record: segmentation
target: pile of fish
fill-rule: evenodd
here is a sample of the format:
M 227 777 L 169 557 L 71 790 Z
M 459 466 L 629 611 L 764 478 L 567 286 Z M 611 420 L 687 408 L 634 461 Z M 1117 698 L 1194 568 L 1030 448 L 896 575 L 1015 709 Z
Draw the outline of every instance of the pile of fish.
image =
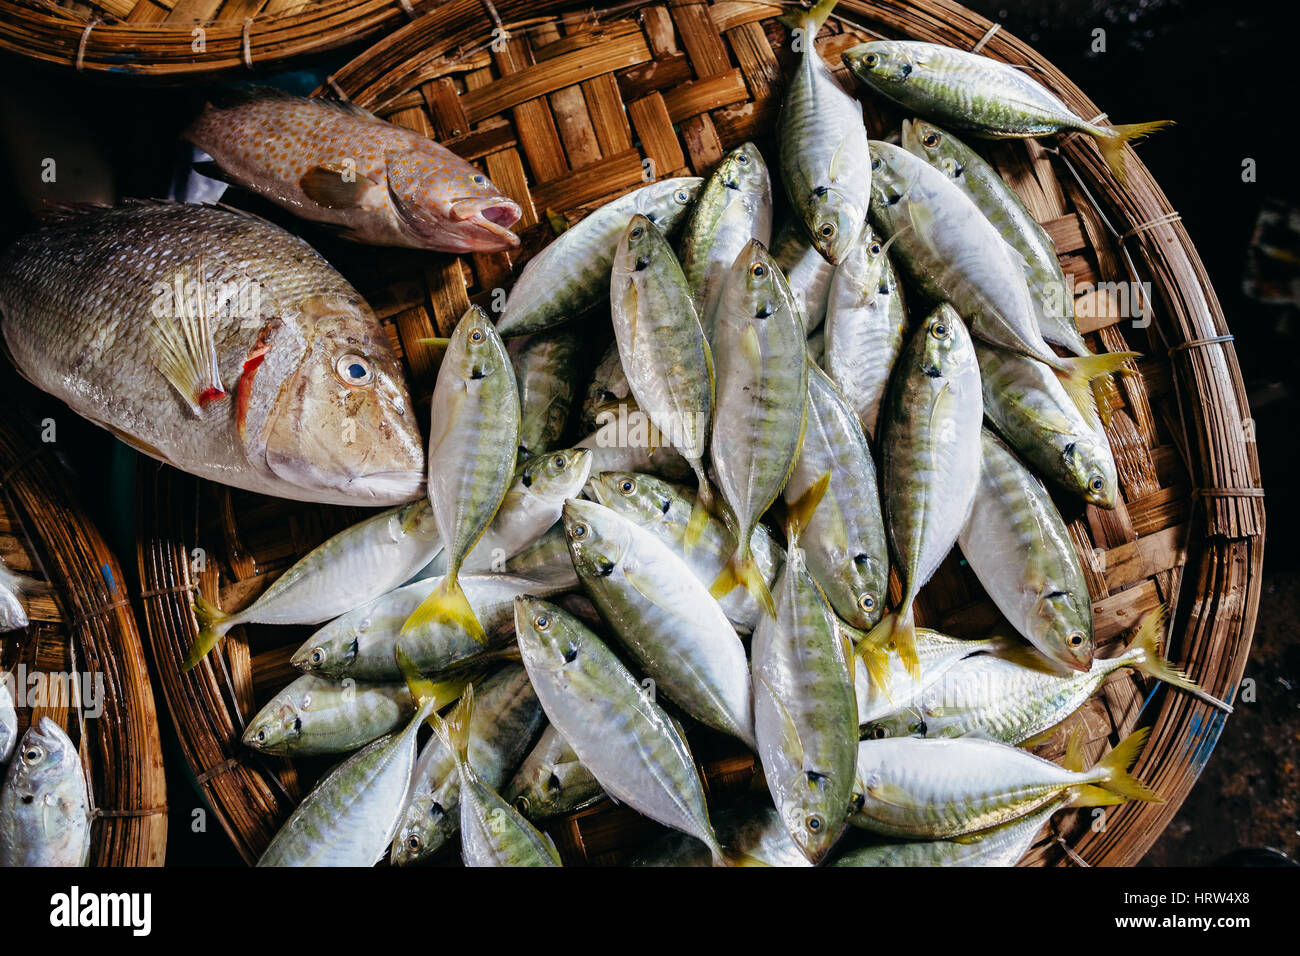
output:
M 237 624 L 320 625 L 291 658 L 301 675 L 249 719 L 242 742 L 269 755 L 342 757 L 293 812 L 260 860 L 261 865 L 408 865 L 457 848 L 467 865 L 560 865 L 544 822 L 609 797 L 674 831 L 638 855 L 640 865 L 1012 865 L 1051 815 L 1064 808 L 1160 798 L 1129 773 L 1146 736 L 1138 730 L 1089 767 L 1077 734 L 1060 766 L 1023 750 L 1062 725 L 1115 670 L 1128 667 L 1216 702 L 1159 654 L 1163 617 L 1153 613 L 1118 657 L 1094 657 L 1092 606 L 1082 568 L 1053 495 L 1113 508 L 1118 478 L 1096 397 L 1134 354 L 1092 354 L 1077 328 L 1052 242 L 992 167 L 949 130 L 989 139 L 1084 131 L 1122 178 L 1122 144 L 1161 126 L 1103 127 L 1082 121 L 1026 73 L 980 56 L 923 43 L 877 41 L 847 50 L 843 61 L 866 86 L 912 112 L 895 143 L 869 137 L 860 102 L 842 87 L 811 42 L 834 3 L 790 15 L 797 53 L 776 132 L 783 216 L 764 155 L 751 143 L 732 150 L 706 179 L 656 181 L 607 204 L 563 231 L 521 271 L 496 321 L 472 306 L 445 341 L 423 455 L 397 364 L 366 305 L 308 247 L 252 217 L 218 209 L 145 205 L 80 217 L 28 240 L 0 266 L 4 337 L 24 374 L 156 456 L 210 478 L 283 496 L 394 505 L 323 543 L 237 613 L 195 599 L 201 630 L 185 664 L 192 668 Z M 502 239 L 519 210 L 475 172 L 433 170 L 452 161 L 355 110 L 271 95 L 211 108 L 190 133 L 230 179 L 359 240 L 469 251 Z M 916 626 L 916 597 L 956 545 L 1007 623 L 995 636 L 964 640 Z M 232 250 L 275 300 L 243 324 L 191 307 L 152 322 L 139 319 L 145 272 L 185 281 L 230 277 Z M 756 754 L 765 793 L 712 813 L 691 741 L 722 734 Z M 145 246 L 125 269 L 108 251 L 125 227 Z M 342 157 L 361 152 L 372 162 L 349 180 Z M 584 317 L 608 309 L 609 331 Z

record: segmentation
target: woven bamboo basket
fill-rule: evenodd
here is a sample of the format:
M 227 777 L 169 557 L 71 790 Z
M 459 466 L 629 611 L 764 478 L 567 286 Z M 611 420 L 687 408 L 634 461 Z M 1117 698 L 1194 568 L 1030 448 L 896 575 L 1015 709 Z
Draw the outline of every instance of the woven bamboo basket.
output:
M 575 222 L 587 211 L 643 183 L 643 159 L 652 159 L 659 176 L 709 172 L 725 151 L 750 138 L 768 148 L 788 59 L 780 7 L 749 2 L 680 0 L 597 14 L 559 2 L 451 0 L 382 40 L 330 78 L 320 95 L 344 96 L 394 122 L 428 134 L 484 168 L 525 210 L 517 255 L 382 257 L 342 249 L 336 259 L 375 305 L 405 361 L 421 405 L 433 387 L 436 357 L 419 339 L 448 332 L 470 301 L 484 305 L 553 234 L 548 210 Z M 1092 348 L 1145 353 L 1123 382 L 1108 432 L 1120 466 L 1122 500 L 1112 512 L 1065 502 L 1065 515 L 1090 582 L 1100 645 L 1122 641 L 1145 613 L 1163 604 L 1172 609 L 1167 652 L 1213 694 L 1230 700 L 1242 676 L 1258 603 L 1265 521 L 1253 433 L 1231 337 L 1196 251 L 1157 185 L 1131 152 L 1129 187 L 1118 187 L 1091 142 L 1069 136 L 1057 142 L 997 143 L 987 153 L 1053 237 L 1065 271 L 1090 298 L 1076 307 Z M 356 517 L 345 510 L 293 505 L 215 488 L 151 463 L 141 466 L 139 553 L 150 636 L 191 765 L 242 853 L 251 860 L 265 845 L 316 768 L 265 760 L 238 745 L 239 729 L 259 704 L 294 676 L 286 660 L 307 631 L 251 627 L 231 633 L 222 652 L 185 677 L 177 667 L 198 629 L 188 604 L 194 586 L 229 610 L 243 606 L 294 559 Z M 1128 804 L 1108 812 L 1103 828 L 1082 813 L 1057 815 L 1024 863 L 1132 865 L 1178 810 L 1219 737 L 1225 715 L 1199 701 L 1126 674 L 1112 678 L 1067 726 L 1083 725 L 1093 758 L 1141 723 L 1153 730 L 1136 772 L 1167 798 L 1164 804 Z M 1082 117 L 1100 113 L 1077 87 L 1029 48 L 988 21 L 946 0 L 843 0 L 817 40 L 819 51 L 847 82 L 838 53 L 867 37 L 903 37 L 936 41 L 1030 67 Z M 569 862 L 618 863 L 656 830 L 629 810 L 605 804 L 553 823 L 549 830 Z M 925 588 L 917 613 L 928 625 L 972 637 L 996 624 L 995 610 L 966 566 L 954 557 Z M 725 801 L 753 784 L 753 757 L 707 738 L 696 750 L 713 800 Z M 1133 279 L 1150 283 L 1149 325 L 1121 321 L 1105 290 L 1082 285 Z M 868 127 L 878 136 L 897 119 L 868 101 Z M 1038 750 L 1050 758 L 1064 752 L 1064 731 Z M 194 548 L 207 549 L 203 572 L 193 567 Z
M 327 51 L 389 30 L 430 8 L 435 0 L 3 0 L 0 4 L 0 48 L 40 61 L 73 67 L 78 71 L 158 77 L 198 75 L 282 65 L 291 58 Z
M 30 445 L 8 424 L 0 424 L 0 554 L 11 569 L 48 583 L 52 592 L 26 597 L 29 628 L 0 635 L 0 665 L 14 680 L 20 734 L 44 716 L 61 725 L 79 748 L 90 791 L 93 812 L 91 866 L 160 866 L 164 862 L 167 831 L 166 791 L 155 703 L 140 636 L 118 561 L 77 503 L 52 455 L 53 444 Z M 83 690 L 78 697 L 64 678 L 76 675 Z

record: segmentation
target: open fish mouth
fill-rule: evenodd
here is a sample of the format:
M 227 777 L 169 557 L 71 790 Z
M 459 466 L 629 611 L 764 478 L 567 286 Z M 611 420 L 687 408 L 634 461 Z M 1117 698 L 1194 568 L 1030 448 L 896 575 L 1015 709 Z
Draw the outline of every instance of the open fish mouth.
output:
M 451 213 L 455 220 L 472 224 L 514 247 L 520 245 L 520 240 L 511 228 L 522 216 L 522 208 L 512 200 L 503 196 L 478 198 L 462 199 L 452 204 Z

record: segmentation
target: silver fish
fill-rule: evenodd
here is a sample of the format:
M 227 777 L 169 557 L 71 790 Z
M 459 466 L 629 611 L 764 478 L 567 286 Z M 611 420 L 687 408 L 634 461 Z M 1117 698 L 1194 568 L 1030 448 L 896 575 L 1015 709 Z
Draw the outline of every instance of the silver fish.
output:
M 554 727 L 548 724 L 537 742 L 503 792 L 504 796 L 522 813 L 531 820 L 540 820 L 582 809 L 603 799 L 605 794 L 599 782 L 581 762 L 574 751 Z
M 91 823 L 86 780 L 78 752 L 62 728 L 48 717 L 42 717 L 38 725 L 28 728 L 8 769 L 0 799 L 0 866 L 85 866 L 89 860 Z

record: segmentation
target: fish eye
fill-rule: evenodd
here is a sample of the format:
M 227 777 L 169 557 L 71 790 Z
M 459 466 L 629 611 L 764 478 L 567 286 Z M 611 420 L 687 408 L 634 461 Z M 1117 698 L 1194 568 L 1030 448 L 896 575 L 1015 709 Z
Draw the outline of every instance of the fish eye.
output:
M 631 230 L 630 238 L 635 239 L 641 238 L 645 233 L 644 227 L 638 225 Z
M 366 387 L 374 383 L 375 373 L 373 365 L 369 359 L 363 355 L 349 352 L 340 355 L 336 361 L 335 368 L 336 375 L 343 384 L 352 387 Z
M 411 833 L 406 839 L 405 844 L 408 851 L 413 852 L 419 852 L 423 845 L 422 840 L 418 834 Z
M 24 751 L 23 756 L 24 761 L 30 764 L 38 762 L 44 757 L 44 749 L 38 746 L 32 746 Z
M 540 631 L 545 631 L 549 629 L 551 625 L 551 617 L 546 612 L 541 612 L 534 617 L 533 622 L 534 627 Z
M 883 248 L 880 242 L 878 240 L 871 242 L 868 248 L 869 255 L 878 256 L 882 253 Z
M 750 270 L 750 274 L 755 278 L 762 278 L 767 275 L 767 268 L 761 263 L 755 263 Z
M 1086 639 L 1084 633 L 1077 631 L 1070 633 L 1066 639 L 1068 644 L 1073 648 L 1077 648 L 1083 645 Z
M 313 664 L 318 666 L 324 663 L 326 656 L 325 650 L 321 647 L 317 647 L 312 650 L 310 657 L 310 662 Z
M 581 540 L 586 537 L 588 533 L 588 529 L 586 525 L 578 522 L 577 524 L 573 525 L 570 532 L 573 538 Z
M 619 483 L 619 489 L 622 494 L 629 497 L 635 490 L 636 486 L 634 480 L 625 478 Z
M 256 735 L 256 741 L 264 743 L 267 737 L 266 730 L 263 728 L 258 731 Z
M 938 134 L 932 131 L 926 134 L 922 139 L 922 143 L 925 147 L 933 149 L 939 144 L 940 138 Z
M 887 735 L 886 730 L 880 726 L 876 726 L 871 729 L 870 734 L 871 739 L 879 740 L 880 739 L 884 739 Z
M 859 609 L 865 612 L 869 613 L 875 609 L 875 601 L 872 595 L 864 593 L 859 598 L 857 602 Z
M 514 807 L 522 814 L 527 816 L 531 807 L 530 802 L 527 797 L 521 795 L 514 800 Z
M 881 170 L 882 163 L 879 158 L 873 158 L 871 164 L 871 168 L 872 172 Z
M 863 59 L 863 64 L 868 68 L 874 68 L 879 63 L 879 59 L 878 55 L 874 53 L 869 53 Z
M 557 470 L 563 470 L 568 465 L 568 458 L 563 454 L 557 454 L 552 459 L 551 463 L 553 468 Z
M 818 233 L 822 238 L 829 239 L 835 235 L 836 229 L 834 223 L 826 222 L 819 227 Z
M 680 204 L 687 204 L 690 200 L 690 195 L 684 190 L 677 190 L 674 194 L 674 200 Z
M 1089 489 L 1095 493 L 1103 492 L 1105 485 L 1104 479 L 1099 475 L 1094 475 L 1090 477 L 1088 484 Z
M 808 830 L 814 833 L 819 833 L 825 825 L 824 820 L 819 814 L 814 813 L 808 815 L 805 822 Z
M 469 341 L 473 344 L 480 344 L 484 342 L 486 337 L 484 331 L 480 328 L 473 328 L 468 335 Z
M 737 162 L 741 164 L 749 164 L 749 158 L 745 153 L 741 153 L 737 155 Z
M 931 333 L 936 339 L 943 340 L 949 338 L 951 334 L 951 330 L 945 322 L 937 321 L 931 327 Z

